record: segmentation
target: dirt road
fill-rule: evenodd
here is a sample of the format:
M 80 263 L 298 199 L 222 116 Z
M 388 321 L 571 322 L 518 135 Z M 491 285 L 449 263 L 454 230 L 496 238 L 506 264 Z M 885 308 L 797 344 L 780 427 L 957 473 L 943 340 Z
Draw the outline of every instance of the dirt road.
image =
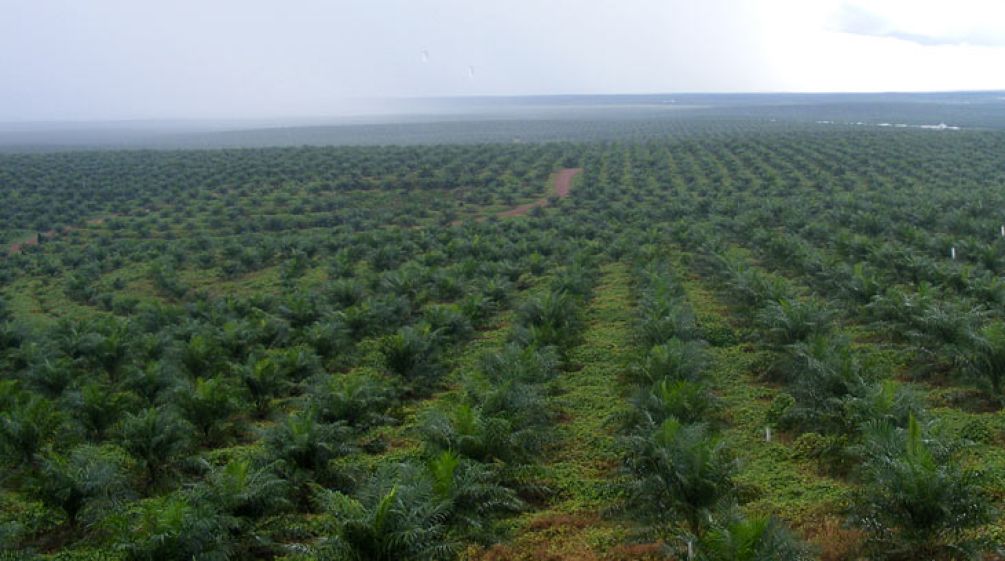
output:
M 572 182 L 576 175 L 582 172 L 582 168 L 563 168 L 553 175 L 554 194 L 561 198 L 569 196 L 571 189 Z M 539 207 L 547 206 L 548 202 L 548 197 L 530 203 L 524 204 L 502 212 L 497 215 L 501 218 L 506 217 L 513 217 L 525 214 L 534 208 Z

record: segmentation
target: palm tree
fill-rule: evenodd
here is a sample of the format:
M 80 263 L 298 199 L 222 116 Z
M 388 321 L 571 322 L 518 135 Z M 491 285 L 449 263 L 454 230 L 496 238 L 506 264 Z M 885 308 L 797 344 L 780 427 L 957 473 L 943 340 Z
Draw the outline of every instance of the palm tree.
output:
M 867 269 L 865 263 L 859 262 L 851 266 L 850 270 L 847 271 L 847 279 L 841 288 L 842 288 L 847 297 L 861 304 L 867 304 L 875 297 L 881 293 L 881 283 L 875 272 L 870 268 Z
M 437 362 L 439 347 L 439 332 L 432 329 L 430 325 L 424 323 L 419 325 L 403 327 L 394 334 L 385 338 L 381 349 L 384 355 L 385 365 L 389 371 L 402 377 L 409 382 L 415 382 L 422 381 L 427 382 L 434 381 L 439 376 L 440 366 Z
M 448 539 L 449 502 L 439 498 L 428 488 L 396 483 L 392 473 L 384 472 L 377 475 L 361 489 L 356 497 L 325 489 L 318 493 L 316 500 L 328 516 L 329 535 L 314 552 L 322 561 L 408 561 L 452 559 L 458 549 L 457 545 Z
M 92 382 L 86 384 L 77 391 L 70 394 L 67 399 L 73 411 L 75 417 L 84 427 L 92 438 L 96 440 L 103 440 L 107 432 L 130 406 L 140 400 L 137 396 L 129 392 L 116 392 L 111 386 L 97 382 Z
M 287 482 L 277 476 L 273 466 L 256 467 L 250 459 L 236 459 L 211 470 L 206 479 L 208 493 L 212 503 L 231 515 L 241 517 L 259 517 L 279 512 L 289 506 Z
M 450 342 L 457 343 L 466 339 L 474 332 L 471 320 L 466 316 L 458 305 L 450 304 L 441 304 L 427 307 L 423 314 L 423 318 L 428 322 L 433 330 Z
M 830 321 L 834 314 L 820 303 L 812 300 L 804 301 L 783 299 L 769 302 L 756 313 L 755 321 L 765 334 L 767 340 L 776 348 L 781 348 L 807 339 L 816 335 L 824 335 L 830 328 Z
M 286 379 L 278 364 L 272 357 L 267 355 L 244 366 L 236 367 L 238 377 L 250 396 L 254 409 L 254 414 L 260 418 L 267 417 L 272 407 L 273 399 L 282 393 L 290 385 L 290 381 Z
M 845 404 L 848 399 L 866 397 L 875 383 L 876 373 L 864 363 L 853 349 L 849 339 L 844 336 L 829 335 L 812 337 L 808 340 L 789 346 L 778 365 L 774 366 L 773 373 L 788 384 L 788 390 L 797 402 L 785 417 L 794 424 L 818 430 L 839 430 L 847 425 Z
M 346 358 L 341 355 L 346 355 L 351 349 L 353 344 L 351 331 L 345 320 L 345 314 L 337 312 L 326 315 L 324 319 L 305 328 L 302 332 L 302 339 L 320 355 L 325 361 L 333 361 L 337 362 Z
M 122 446 L 135 458 L 140 462 L 146 473 L 146 482 L 147 486 L 157 483 L 162 475 L 170 470 L 175 463 L 184 456 L 190 444 L 189 437 L 192 431 L 192 427 L 171 410 L 158 407 L 151 407 L 133 414 L 127 414 L 123 419 L 120 430 L 120 441 Z
M 691 340 L 700 337 L 700 329 L 693 309 L 687 301 L 683 286 L 671 278 L 671 272 L 651 263 L 649 268 L 640 273 L 643 277 L 643 287 L 639 301 L 640 319 L 638 330 L 642 343 L 649 346 L 662 344 L 672 338 Z
M 480 408 L 467 404 L 458 404 L 448 411 L 432 410 L 425 414 L 422 420 L 421 430 L 424 440 L 433 450 L 440 451 L 447 450 L 455 452 L 463 457 L 487 463 L 497 460 L 507 462 L 525 460 L 529 451 L 513 442 L 515 427 L 505 418 L 484 415 Z
M 685 380 L 664 379 L 648 387 L 641 387 L 636 391 L 631 400 L 633 408 L 627 419 L 629 428 L 640 426 L 650 430 L 672 417 L 684 423 L 694 423 L 707 420 L 714 411 L 717 405 L 715 397 L 706 385 Z
M 508 343 L 500 351 L 486 354 L 482 357 L 480 369 L 491 383 L 498 384 L 505 382 L 519 382 L 531 384 L 540 384 L 551 380 L 557 374 L 560 360 L 553 348 L 547 347 L 522 346 L 514 343 Z
M 379 375 L 362 371 L 344 374 L 333 374 L 320 377 L 311 388 L 310 395 L 321 419 L 327 422 L 343 422 L 357 431 L 391 421 L 388 411 L 396 401 L 396 392 L 390 381 Z
M 973 375 L 979 380 L 989 385 L 993 397 L 997 399 L 1003 399 L 1003 384 L 1005 384 L 1005 322 L 997 321 L 988 324 L 970 336 L 970 343 L 961 354 L 960 360 L 969 371 Z
M 194 384 L 185 384 L 176 391 L 173 397 L 175 403 L 187 420 L 200 430 L 203 442 L 208 442 L 215 438 L 220 428 L 221 423 L 237 410 L 238 404 L 234 397 L 235 392 L 233 387 L 228 380 L 219 377 L 207 379 L 200 377 L 195 380 Z
M 24 376 L 25 381 L 37 392 L 49 398 L 54 399 L 60 397 L 66 389 L 70 387 L 81 373 L 80 369 L 76 368 L 72 359 L 66 356 L 54 356 L 45 358 L 32 364 Z
M 70 526 L 75 527 L 82 516 L 87 522 L 96 522 L 106 509 L 115 506 L 130 495 L 127 470 L 131 460 L 124 451 L 111 445 L 100 446 L 82 445 L 75 448 L 66 456 L 51 451 L 42 461 L 42 469 L 38 475 L 37 492 L 44 502 L 62 509 L 65 513 Z
M 562 356 L 577 342 L 583 323 L 577 299 L 565 291 L 550 291 L 542 298 L 531 298 L 518 309 L 517 321 L 520 328 L 516 333 L 516 337 L 519 342 L 529 345 L 546 346 L 554 346 Z
M 701 382 L 704 378 L 704 370 L 707 360 L 704 343 L 697 341 L 684 341 L 676 338 L 672 338 L 664 343 L 650 348 L 640 366 L 633 370 L 633 375 L 637 381 L 646 384 L 654 384 L 665 380 Z
M 435 496 L 449 503 L 448 524 L 471 536 L 477 536 L 487 532 L 486 519 L 497 513 L 518 511 L 524 506 L 512 490 L 498 483 L 498 474 L 491 467 L 472 460 L 464 459 L 452 451 L 446 450 L 426 461 L 423 477 L 430 479 Z
M 938 560 L 961 559 L 977 559 L 982 551 L 981 543 L 976 541 L 972 530 L 991 519 L 991 501 L 984 491 L 985 479 L 981 473 L 963 466 L 950 447 L 936 439 L 926 438 L 920 425 L 912 415 L 905 430 L 896 429 L 888 423 L 873 423 L 866 428 L 865 439 L 866 460 L 862 468 L 863 487 L 853 503 L 856 523 L 869 533 L 869 542 L 878 557 L 891 560 L 928 559 Z
M 865 425 L 879 421 L 886 422 L 899 427 L 907 426 L 909 418 L 913 415 L 916 419 L 923 419 L 925 415 L 923 397 L 912 387 L 889 379 L 866 387 L 864 393 L 845 396 L 843 406 L 847 433 L 857 432 Z
M 702 561 L 809 561 L 814 558 L 809 552 L 807 547 L 799 542 L 788 529 L 773 518 L 765 517 L 756 517 L 732 521 L 722 527 L 711 530 L 702 538 L 697 547 L 697 560 Z
M 290 479 L 304 491 L 311 479 L 323 482 L 331 482 L 336 474 L 331 473 L 329 462 L 351 452 L 350 431 L 343 423 L 326 423 L 319 419 L 315 407 L 311 407 L 289 415 L 266 432 L 264 440 L 270 457 L 284 462 L 285 476 Z
M 685 425 L 671 418 L 649 433 L 631 436 L 626 439 L 627 450 L 623 462 L 625 502 L 623 507 L 654 527 L 657 532 L 666 532 L 682 518 L 692 535 L 700 537 L 704 532 L 712 513 L 731 498 L 733 493 L 732 477 L 736 467 L 735 461 L 722 441 L 709 433 L 706 424 Z
M 234 519 L 221 513 L 205 500 L 180 492 L 175 492 L 167 495 L 146 499 L 132 504 L 126 513 L 113 516 L 110 526 L 115 531 L 116 549 L 124 553 L 128 561 L 158 561 L 225 560 L 231 558 L 234 550 L 232 532 L 237 525 Z
M 50 401 L 29 393 L 18 393 L 11 399 L 12 405 L 0 413 L 0 456 L 5 464 L 35 466 L 36 455 L 56 434 L 63 422 L 63 416 Z

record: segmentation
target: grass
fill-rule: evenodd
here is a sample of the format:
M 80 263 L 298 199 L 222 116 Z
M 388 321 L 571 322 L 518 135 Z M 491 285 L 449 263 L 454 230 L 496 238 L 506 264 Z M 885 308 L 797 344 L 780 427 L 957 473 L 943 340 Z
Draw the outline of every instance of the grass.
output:
M 476 369 L 482 356 L 487 353 L 502 347 L 509 329 L 509 322 L 513 312 L 508 311 L 500 315 L 493 326 L 476 334 L 474 339 L 466 344 L 460 354 L 451 360 L 451 367 L 444 380 L 445 388 L 424 399 L 406 403 L 399 412 L 402 421 L 398 424 L 378 427 L 363 439 L 379 438 L 389 443 L 389 448 L 383 453 L 369 457 L 372 467 L 384 463 L 402 461 L 408 458 L 417 456 L 421 450 L 421 442 L 418 436 L 419 423 L 423 412 L 451 403 L 457 402 L 461 399 L 463 389 L 461 385 L 466 375 Z
M 780 390 L 758 381 L 754 375 L 757 365 L 764 363 L 766 352 L 748 343 L 736 343 L 710 347 L 711 362 L 709 371 L 715 392 L 721 400 L 727 426 L 723 431 L 723 438 L 741 461 L 736 479 L 743 510 L 749 515 L 772 515 L 784 520 L 804 534 L 811 541 L 819 541 L 820 537 L 842 531 L 839 523 L 834 530 L 834 521 L 842 519 L 853 486 L 848 482 L 823 475 L 816 461 L 799 458 L 790 447 L 790 435 L 773 433 L 771 442 L 766 441 L 767 414 L 773 400 Z M 691 276 L 685 283 L 685 288 L 700 325 L 705 329 L 713 328 L 719 333 L 725 328 L 735 331 L 742 329 L 738 320 L 729 315 L 729 310 L 698 276 Z M 742 337 L 729 337 L 738 341 Z
M 630 322 L 632 318 L 628 270 L 623 264 L 610 264 L 601 269 L 602 276 L 586 312 L 587 326 L 580 345 L 570 353 L 570 361 L 574 367 L 562 373 L 553 385 L 560 395 L 555 398 L 562 414 L 554 448 L 547 453 L 543 472 L 548 485 L 554 492 L 552 499 L 542 508 L 521 515 L 513 521 L 514 538 L 510 543 L 473 555 L 485 560 L 587 560 L 603 558 L 608 549 L 624 541 L 627 529 L 616 521 L 605 519 L 603 515 L 614 499 L 612 481 L 618 460 L 618 450 L 611 418 L 626 407 L 623 392 L 622 376 L 633 354 Z
M 749 513 L 772 514 L 784 518 L 818 544 L 827 559 L 846 559 L 837 553 L 859 538 L 857 533 L 840 527 L 851 491 L 856 487 L 853 482 L 821 476 L 816 462 L 800 460 L 788 452 L 788 435 L 780 434 L 774 443 L 764 443 L 765 414 L 778 390 L 757 382 L 750 373 L 751 367 L 764 361 L 758 356 L 765 354 L 750 345 L 739 345 L 733 348 L 713 349 L 717 357 L 713 371 L 731 423 L 725 435 L 734 449 L 743 450 L 744 463 L 738 480 L 750 500 L 744 507 Z M 981 410 L 987 405 L 976 390 L 953 384 L 944 386 L 913 378 L 910 374 L 915 351 L 910 345 L 891 340 L 889 333 L 871 324 L 863 324 L 849 314 L 843 317 L 843 330 L 853 336 L 855 350 L 878 371 L 893 379 L 911 379 L 911 385 L 920 390 L 929 406 L 927 411 L 949 437 L 970 442 L 964 461 L 987 475 L 987 490 L 1000 505 L 1005 499 L 1005 421 L 1005 409 Z M 689 295 L 701 320 L 719 321 L 729 310 L 717 300 L 714 292 L 706 288 L 699 277 L 693 275 L 688 286 Z M 1005 543 L 1005 520 L 1000 518 L 978 531 L 993 543 Z M 783 276 L 801 293 L 812 293 L 799 276 L 772 271 Z M 742 329 L 742 322 L 733 320 L 734 324 Z M 836 305 L 835 309 L 846 309 L 845 305 Z M 960 407 L 977 408 L 968 412 Z
M 77 320 L 83 320 L 108 313 L 95 307 L 77 303 L 69 299 L 64 292 L 62 282 L 47 277 L 35 278 L 25 277 L 14 281 L 5 288 L 4 293 L 8 299 L 10 307 L 15 318 L 26 321 L 31 324 L 40 325 L 48 324 L 60 318 L 71 318 Z

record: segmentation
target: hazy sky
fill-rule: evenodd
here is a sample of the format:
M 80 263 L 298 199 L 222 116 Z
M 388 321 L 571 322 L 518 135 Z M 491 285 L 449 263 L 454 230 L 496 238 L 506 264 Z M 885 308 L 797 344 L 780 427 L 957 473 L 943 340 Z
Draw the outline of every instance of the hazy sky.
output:
M 92 119 L 277 117 L 339 114 L 361 106 L 359 98 L 470 95 L 776 91 L 852 91 L 1005 89 L 1005 0 L 987 0 L 289 0 L 0 0 L 0 121 Z

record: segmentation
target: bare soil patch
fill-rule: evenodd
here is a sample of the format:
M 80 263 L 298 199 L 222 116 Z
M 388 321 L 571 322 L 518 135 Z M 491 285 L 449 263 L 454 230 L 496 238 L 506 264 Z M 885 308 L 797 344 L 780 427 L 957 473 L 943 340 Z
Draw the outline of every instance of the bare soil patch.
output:
M 553 175 L 554 194 L 560 198 L 564 198 L 570 195 L 572 182 L 576 175 L 582 172 L 582 168 L 563 168 Z M 520 205 L 498 214 L 500 218 L 520 216 L 537 207 L 548 206 L 548 198 L 546 197 L 533 202 Z
M 8 255 L 13 255 L 21 252 L 24 247 L 31 246 L 37 246 L 40 242 L 40 235 L 42 239 L 50 239 L 61 233 L 65 234 L 80 229 L 79 227 L 69 226 L 65 226 L 59 231 L 51 229 L 40 234 L 36 233 L 24 240 L 10 244 L 8 248 Z M 85 222 L 88 226 L 98 226 L 104 223 L 107 217 L 100 217 L 98 218 L 90 219 Z
M 8 255 L 13 255 L 21 252 L 22 248 L 29 246 L 33 246 L 38 245 L 39 241 L 39 237 L 37 233 L 24 240 L 10 244 L 8 251 Z
M 575 176 L 582 172 L 583 168 L 565 168 L 557 172 L 554 181 L 555 189 L 558 196 L 561 198 L 567 197 L 570 193 L 572 182 Z

